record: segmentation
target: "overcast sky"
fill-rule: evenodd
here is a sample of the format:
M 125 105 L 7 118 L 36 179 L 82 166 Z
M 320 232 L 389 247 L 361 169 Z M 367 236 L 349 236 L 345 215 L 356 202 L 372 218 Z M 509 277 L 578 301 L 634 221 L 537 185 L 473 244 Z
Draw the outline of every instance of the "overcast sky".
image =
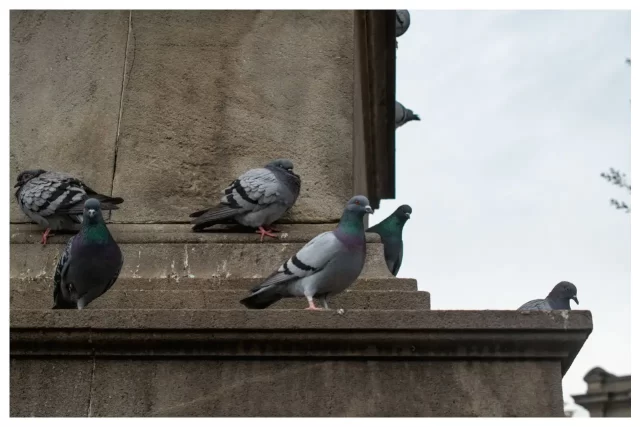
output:
M 627 194 L 598 176 L 612 165 L 630 174 L 630 71 L 624 60 L 630 56 L 630 12 L 574 11 L 411 11 L 411 27 L 397 42 L 397 99 L 422 117 L 422 122 L 410 122 L 396 131 L 396 200 L 384 201 L 370 222 L 377 223 L 403 202 L 412 206 L 413 214 L 404 231 L 405 253 L 399 276 L 417 278 L 420 289 L 431 292 L 433 309 L 515 309 L 530 299 L 543 298 L 558 281 L 567 280 L 577 285 L 580 308 L 593 311 L 594 330 L 564 379 L 565 400 L 572 402 L 570 395 L 586 392 L 583 376 L 596 365 L 618 375 L 630 374 L 630 215 L 609 206 L 611 196 L 629 201 Z

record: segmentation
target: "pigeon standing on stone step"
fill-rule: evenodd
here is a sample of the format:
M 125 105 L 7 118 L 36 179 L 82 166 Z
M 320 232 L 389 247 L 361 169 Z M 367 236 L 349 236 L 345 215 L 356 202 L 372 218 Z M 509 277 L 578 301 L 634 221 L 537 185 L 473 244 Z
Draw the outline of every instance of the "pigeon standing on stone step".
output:
M 419 116 L 413 113 L 414 112 L 410 109 L 405 108 L 402 104 L 397 101 L 395 103 L 395 127 L 396 129 L 410 121 L 419 121 L 421 120 Z
M 402 36 L 408 29 L 410 25 L 410 15 L 408 10 L 396 10 L 396 38 Z M 396 39 L 396 48 L 398 47 L 398 43 Z
M 251 290 L 251 295 L 240 302 L 249 309 L 264 309 L 283 298 L 294 297 L 306 297 L 309 305 L 308 310 L 318 310 L 312 298 L 317 297 L 323 302 L 324 309 L 328 309 L 327 298 L 343 291 L 355 281 L 363 269 L 366 253 L 366 243 L 363 219 L 365 214 L 373 212 L 366 197 L 362 196 L 355 196 L 347 204 L 336 230 L 321 233 L 309 242 L 262 283 Z
M 402 205 L 396 209 L 396 211 L 379 223 L 365 231 L 376 233 L 380 235 L 384 248 L 384 254 L 386 263 L 390 272 L 396 277 L 402 263 L 403 255 L 403 245 L 402 234 L 404 225 L 410 217 L 413 209 L 408 205 Z
M 42 237 L 41 243 L 46 244 L 50 231 L 68 230 L 82 221 L 82 216 L 84 203 L 90 196 L 100 201 L 102 210 L 116 210 L 123 199 L 99 194 L 90 188 L 80 180 L 68 174 L 40 169 L 21 171 L 14 187 L 19 187 L 15 194 L 18 204 L 23 212 L 30 218 L 46 229 Z
M 53 309 L 81 309 L 103 294 L 114 284 L 118 277 L 123 263 L 123 256 L 119 247 L 111 235 L 103 219 L 100 202 L 96 199 L 90 198 L 84 204 L 83 219 L 80 231 L 70 239 L 57 265 L 54 276 Z
M 578 305 L 577 290 L 575 285 L 566 281 L 562 281 L 554 287 L 545 299 L 538 299 L 530 301 L 521 306 L 518 310 L 571 310 L 570 301 L 573 299 Z
M 199 231 L 216 224 L 227 222 L 231 219 L 242 225 L 253 228 L 257 228 L 263 241 L 264 236 L 277 237 L 273 232 L 277 232 L 270 225 L 284 215 L 286 211 L 293 206 L 299 195 L 301 182 L 300 177 L 293 172 L 293 163 L 285 158 L 269 162 L 264 168 L 251 169 L 243 174 L 226 188 L 218 206 L 202 210 L 191 214 L 194 231 Z

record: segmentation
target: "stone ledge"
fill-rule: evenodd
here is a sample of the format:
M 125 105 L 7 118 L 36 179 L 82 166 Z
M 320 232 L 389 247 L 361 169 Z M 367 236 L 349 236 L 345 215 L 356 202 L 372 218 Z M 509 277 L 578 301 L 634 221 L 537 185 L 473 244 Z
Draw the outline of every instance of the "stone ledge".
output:
M 268 276 L 286 260 L 300 249 L 305 243 L 281 242 L 268 244 L 229 242 L 221 243 L 119 243 L 125 259 L 120 277 L 147 278 L 263 278 Z M 52 277 L 64 244 L 48 244 L 44 246 L 37 243 L 32 244 L 11 244 L 10 278 Z M 370 242 L 367 246 L 367 255 L 361 277 L 374 278 L 393 278 L 384 261 L 383 244 Z
M 272 310 L 259 312 L 244 310 L 90 310 L 78 311 L 14 310 L 10 314 L 10 338 L 11 356 L 79 356 L 83 355 L 137 357 L 266 357 L 343 358 L 348 357 L 419 359 L 553 359 L 561 361 L 563 376 L 593 329 L 591 313 L 587 311 L 555 312 L 387 310 L 348 310 L 342 315 L 334 311 Z
M 240 303 L 241 299 L 249 295 L 248 289 L 242 290 L 130 290 L 123 291 L 114 288 L 99 298 L 92 302 L 89 308 L 93 310 L 116 309 L 239 309 L 245 309 Z M 400 309 L 426 310 L 430 308 L 430 297 L 427 292 L 405 291 L 347 291 L 329 299 L 330 308 L 391 310 Z M 53 306 L 52 290 L 10 290 L 10 309 L 49 309 Z M 303 309 L 307 307 L 307 302 L 303 297 L 293 299 L 283 299 L 267 309 Z
M 218 225 L 207 231 L 198 233 L 191 231 L 191 224 L 130 224 L 108 223 L 109 228 L 116 241 L 123 244 L 132 243 L 260 243 L 260 236 L 254 232 L 235 225 Z M 334 229 L 338 223 L 323 224 L 274 224 L 275 228 L 284 233 L 277 239 L 267 237 L 262 244 L 293 243 L 306 243 L 320 233 Z M 43 230 L 35 224 L 25 223 L 11 223 L 10 228 L 10 244 L 39 244 Z M 52 244 L 65 244 L 73 234 L 71 231 L 52 235 L 48 241 Z M 374 233 L 367 233 L 367 243 L 380 243 L 380 237 Z
M 168 277 L 164 278 L 145 278 L 119 277 L 111 290 L 129 291 L 142 290 L 148 291 L 169 290 L 240 290 L 245 292 L 262 281 L 262 278 L 233 278 L 226 279 L 221 277 L 201 278 Z M 364 278 L 360 277 L 347 291 L 418 291 L 417 281 L 413 279 L 401 278 Z M 51 292 L 53 288 L 53 278 L 49 276 L 38 276 L 40 277 L 10 278 L 10 290 L 23 292 L 36 291 L 46 291 Z

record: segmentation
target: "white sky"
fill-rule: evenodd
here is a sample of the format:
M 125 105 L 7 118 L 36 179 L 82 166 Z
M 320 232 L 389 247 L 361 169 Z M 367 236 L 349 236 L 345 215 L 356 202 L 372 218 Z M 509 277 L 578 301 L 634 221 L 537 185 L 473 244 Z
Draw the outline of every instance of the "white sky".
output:
M 396 131 L 397 199 L 384 202 L 369 223 L 376 224 L 403 203 L 413 206 L 413 214 L 404 231 L 405 253 L 399 276 L 417 278 L 421 289 L 431 292 L 433 309 L 515 309 L 530 299 L 544 298 L 555 283 L 566 279 L 577 285 L 580 308 L 593 311 L 594 330 L 564 379 L 565 401 L 572 402 L 570 395 L 586 392 L 583 376 L 596 365 L 618 375 L 630 374 L 630 215 L 609 206 L 611 196 L 628 201 L 630 196 L 598 176 L 612 166 L 630 174 L 630 71 L 624 60 L 630 56 L 630 13 L 622 11 L 411 11 L 411 27 L 397 42 L 397 99 L 421 117 L 422 122 L 410 122 Z

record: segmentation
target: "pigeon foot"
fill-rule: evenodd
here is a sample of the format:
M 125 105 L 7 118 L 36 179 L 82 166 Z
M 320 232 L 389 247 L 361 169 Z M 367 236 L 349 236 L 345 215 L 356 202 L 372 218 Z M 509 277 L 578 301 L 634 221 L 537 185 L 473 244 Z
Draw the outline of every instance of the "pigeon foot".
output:
M 278 235 L 272 233 L 272 231 L 277 231 L 273 229 L 270 229 L 268 230 L 262 227 L 257 228 L 259 229 L 255 232 L 261 234 L 261 238 L 260 241 L 263 242 L 265 236 L 268 236 L 274 238 L 278 238 Z

